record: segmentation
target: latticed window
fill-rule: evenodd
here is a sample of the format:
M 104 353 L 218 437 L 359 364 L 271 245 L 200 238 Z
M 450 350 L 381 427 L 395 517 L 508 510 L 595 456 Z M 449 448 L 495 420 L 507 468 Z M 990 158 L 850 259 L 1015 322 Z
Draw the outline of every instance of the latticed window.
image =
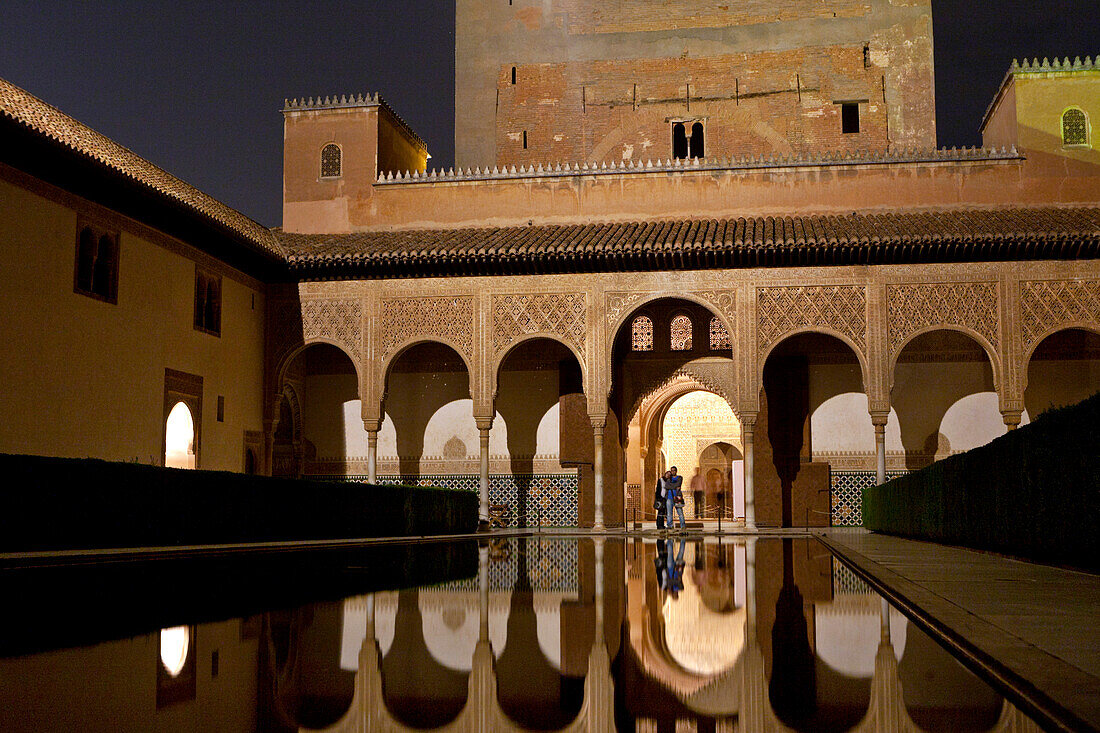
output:
M 671 350 L 676 351 L 686 351 L 692 349 L 692 322 L 688 316 L 682 314 L 674 317 L 671 322 L 670 326 L 671 334 Z
M 1069 109 L 1062 116 L 1063 145 L 1088 145 L 1088 140 L 1087 119 L 1085 113 L 1079 109 Z
M 728 350 L 732 349 L 730 337 L 728 332 L 725 326 L 717 316 L 711 318 L 709 330 L 710 344 L 710 350 Z
M 335 178 L 341 176 L 341 150 L 338 145 L 330 143 L 324 146 L 321 153 L 321 178 Z
M 632 345 L 631 347 L 633 351 L 652 351 L 654 346 L 654 339 L 653 322 L 648 316 L 638 316 L 632 323 Z

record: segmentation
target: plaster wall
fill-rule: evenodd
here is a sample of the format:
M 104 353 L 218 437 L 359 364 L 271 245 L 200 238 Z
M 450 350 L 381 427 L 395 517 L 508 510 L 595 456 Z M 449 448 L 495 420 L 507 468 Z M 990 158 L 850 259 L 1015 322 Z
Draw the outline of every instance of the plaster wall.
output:
M 1100 391 L 1100 359 L 1080 359 L 1034 360 L 1028 366 L 1028 382 L 1024 397 L 1027 412 L 1034 418 L 1051 409 L 1075 404 Z
M 0 352 L 0 451 L 67 457 L 88 457 L 159 464 L 163 462 L 165 367 L 204 378 L 198 468 L 241 471 L 244 466 L 244 432 L 262 430 L 262 402 L 264 305 L 262 285 L 177 241 L 81 200 L 44 187 L 37 193 L 0 179 L 0 311 L 0 340 L 10 346 Z M 74 293 L 74 267 L 78 216 L 120 232 L 117 305 Z M 222 275 L 221 336 L 199 332 L 193 326 L 196 262 Z M 217 397 L 225 396 L 224 422 L 217 422 Z

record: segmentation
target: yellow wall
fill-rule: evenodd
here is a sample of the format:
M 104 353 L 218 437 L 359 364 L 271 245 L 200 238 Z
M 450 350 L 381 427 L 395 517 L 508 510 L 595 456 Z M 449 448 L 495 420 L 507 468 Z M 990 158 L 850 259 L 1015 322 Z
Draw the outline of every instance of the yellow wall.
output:
M 198 468 L 243 470 L 243 431 L 262 429 L 263 297 L 259 284 L 180 244 L 174 252 L 152 241 L 176 242 L 95 206 L 48 188 L 36 194 L 5 179 L 0 182 L 0 340 L 6 347 L 0 351 L 0 452 L 162 463 L 165 367 L 204 377 Z M 73 292 L 77 209 L 121 233 L 117 305 L 103 302 Z M 221 336 L 215 337 L 193 329 L 195 261 L 182 252 L 189 251 L 222 276 Z M 217 396 L 225 396 L 225 422 L 216 422 Z

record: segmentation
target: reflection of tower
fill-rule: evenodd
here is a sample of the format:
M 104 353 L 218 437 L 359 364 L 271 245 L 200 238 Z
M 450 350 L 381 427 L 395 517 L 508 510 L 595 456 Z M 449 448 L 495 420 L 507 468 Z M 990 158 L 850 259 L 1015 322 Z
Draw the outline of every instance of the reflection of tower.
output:
M 808 719 L 813 715 L 816 704 L 816 688 L 814 654 L 810 647 L 803 598 L 794 580 L 792 541 L 784 539 L 783 544 L 783 582 L 776 605 L 776 613 L 772 633 L 772 675 L 769 687 L 770 700 L 777 716 L 786 723 L 793 726 Z

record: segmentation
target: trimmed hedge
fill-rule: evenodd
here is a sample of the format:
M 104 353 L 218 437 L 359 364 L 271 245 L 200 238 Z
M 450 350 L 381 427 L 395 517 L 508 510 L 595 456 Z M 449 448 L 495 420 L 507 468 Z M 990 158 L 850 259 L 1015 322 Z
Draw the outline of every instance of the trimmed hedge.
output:
M 187 470 L 87 459 L 72 459 L 0 454 L 0 473 L 7 487 L 0 494 L 0 551 L 129 547 L 446 534 L 473 531 L 477 525 L 478 497 L 471 492 L 445 489 L 261 477 L 228 472 Z
M 1096 570 L 1100 564 L 1100 393 L 1074 406 L 1048 411 L 1030 424 L 1010 432 L 984 446 L 939 461 L 926 468 L 862 491 L 863 526 L 875 531 L 988 550 L 1035 560 Z

